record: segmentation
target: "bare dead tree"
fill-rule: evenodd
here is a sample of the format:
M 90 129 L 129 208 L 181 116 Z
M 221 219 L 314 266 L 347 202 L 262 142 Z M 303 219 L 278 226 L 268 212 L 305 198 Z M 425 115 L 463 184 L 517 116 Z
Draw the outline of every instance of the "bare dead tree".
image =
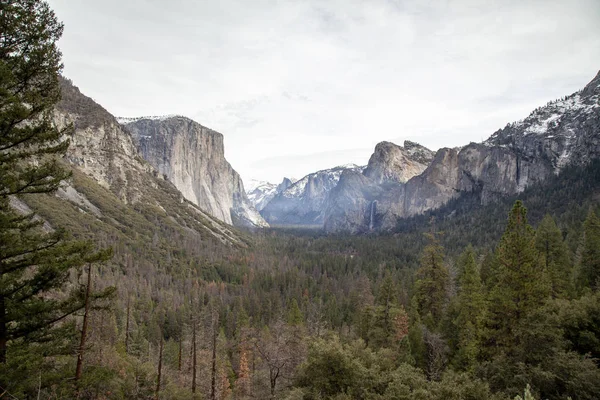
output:
M 448 347 L 443 337 L 438 333 L 434 333 L 425 328 L 424 331 L 424 340 L 428 351 L 427 362 L 427 371 L 428 377 L 432 380 L 440 380 L 446 364 L 447 360 Z
M 275 399 L 279 383 L 282 379 L 290 379 L 294 370 L 299 363 L 301 358 L 301 348 L 299 336 L 289 329 L 283 321 L 279 319 L 272 327 L 270 331 L 257 334 L 257 340 L 253 343 L 256 351 L 267 367 L 269 374 L 270 399 Z
M 196 392 L 196 388 L 197 382 L 196 384 L 197 366 L 197 340 L 196 336 L 197 324 L 195 317 L 192 317 L 192 393 L 195 394 Z
M 217 312 L 215 317 L 217 318 L 213 317 L 212 330 L 213 337 L 212 338 L 212 354 L 211 377 L 211 400 L 216 400 L 216 376 L 217 364 L 216 360 L 217 346 L 217 336 L 218 320 L 219 316 Z
M 158 370 L 157 375 L 157 381 L 155 395 L 155 399 L 158 400 L 161 387 L 162 369 L 163 348 L 164 346 L 164 338 L 161 330 L 161 336 L 159 350 Z
M 126 324 L 125 335 L 125 350 L 126 354 L 129 354 L 129 345 L 130 325 L 130 300 L 131 300 L 129 295 L 128 293 L 127 308 Z
M 77 357 L 76 371 L 75 376 L 75 381 L 77 385 L 81 378 L 83 365 L 83 361 L 84 355 L 87 336 L 90 302 L 90 298 L 92 279 L 91 281 L 92 269 L 92 264 L 88 264 L 87 285 L 85 295 L 85 301 L 83 321 L 81 333 L 80 343 L 78 348 Z M 77 389 L 77 395 L 79 398 L 79 389 Z

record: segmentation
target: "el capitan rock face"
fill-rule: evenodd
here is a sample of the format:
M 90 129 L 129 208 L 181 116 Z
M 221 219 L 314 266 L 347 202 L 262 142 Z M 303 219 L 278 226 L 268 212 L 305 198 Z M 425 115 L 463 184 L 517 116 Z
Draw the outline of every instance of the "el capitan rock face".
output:
M 223 135 L 203 126 L 188 118 L 179 116 L 168 117 L 123 119 L 119 120 L 130 133 L 142 156 L 161 174 L 174 184 L 184 197 L 218 219 L 227 223 L 247 227 L 264 227 L 268 225 L 251 204 L 245 192 L 241 178 L 224 157 Z
M 510 124 L 493 134 L 488 140 L 453 149 L 441 148 L 421 172 L 416 164 L 408 164 L 400 147 L 386 142 L 378 144 L 363 177 L 345 175 L 330 196 L 329 206 L 325 212 L 325 229 L 329 231 L 346 231 L 354 233 L 390 229 L 395 226 L 397 218 L 410 216 L 437 208 L 464 192 L 477 192 L 483 204 L 492 201 L 497 197 L 519 193 L 532 183 L 542 181 L 551 175 L 559 172 L 566 164 L 584 164 L 592 159 L 600 157 L 600 72 L 583 90 L 539 108 L 522 121 Z M 429 160 L 429 153 L 421 151 L 423 164 Z
M 171 221 L 190 234 L 192 240 L 206 240 L 207 235 L 224 243 L 243 245 L 243 241 L 233 229 L 184 199 L 182 195 L 173 184 L 163 179 L 152 166 L 141 157 L 130 135 L 108 111 L 83 94 L 68 79 L 60 78 L 62 99 L 55 109 L 54 122 L 57 126 L 62 127 L 72 123 L 74 128 L 69 138 L 71 143 L 65 155 L 65 160 L 77 171 L 91 178 L 91 185 L 95 187 L 99 185 L 113 193 L 124 208 L 137 206 L 152 207 L 171 216 Z M 98 218 L 105 218 L 106 223 L 118 226 L 124 222 L 103 215 L 102 204 L 94 204 L 89 201 L 83 192 L 79 192 L 72 182 L 65 182 L 64 186 L 56 193 L 58 197 L 77 206 L 81 212 L 89 213 Z M 101 187 L 92 189 L 101 191 Z

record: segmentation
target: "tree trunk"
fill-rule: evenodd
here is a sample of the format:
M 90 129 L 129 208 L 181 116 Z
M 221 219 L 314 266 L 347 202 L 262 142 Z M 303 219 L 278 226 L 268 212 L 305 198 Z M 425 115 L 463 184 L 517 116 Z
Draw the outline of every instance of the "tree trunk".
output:
M 158 371 L 156 390 L 155 395 L 155 399 L 158 400 L 161 386 L 162 364 L 163 351 L 164 339 L 161 331 L 161 336 L 159 352 Z
M 213 327 L 212 353 L 212 357 L 211 378 L 211 400 L 216 400 L 216 355 L 217 335 L 217 331 L 216 327 Z
M 0 363 L 5 365 L 6 361 L 6 357 L 7 345 L 8 337 L 7 339 L 8 334 L 6 324 L 6 313 L 5 300 L 4 296 L 0 296 Z
M 213 332 L 212 343 L 212 355 L 211 378 L 211 400 L 216 400 L 217 396 L 216 385 L 217 361 L 217 341 L 219 321 L 219 316 L 218 312 L 212 312 L 216 314 L 212 319 L 212 328 Z
M 275 367 L 270 369 L 270 387 L 271 399 L 275 399 L 275 391 L 278 377 L 279 377 L 280 372 L 280 368 Z
M 181 372 L 182 368 L 182 348 L 183 334 L 181 331 L 179 338 L 179 342 L 178 361 L 178 372 Z
M 130 321 L 130 297 L 128 293 L 127 310 L 126 324 L 125 335 L 125 350 L 126 354 L 129 354 L 129 341 Z
M 77 383 L 80 379 L 82 374 L 83 360 L 87 335 L 88 326 L 89 308 L 89 299 L 91 291 L 91 279 L 92 267 L 91 262 L 88 267 L 88 271 L 87 284 L 85 296 L 85 305 L 81 335 L 80 342 L 78 350 L 75 380 Z
M 196 392 L 196 372 L 197 364 L 196 341 L 196 323 L 195 318 L 192 323 L 192 372 L 193 376 L 192 377 L 192 393 L 195 394 Z

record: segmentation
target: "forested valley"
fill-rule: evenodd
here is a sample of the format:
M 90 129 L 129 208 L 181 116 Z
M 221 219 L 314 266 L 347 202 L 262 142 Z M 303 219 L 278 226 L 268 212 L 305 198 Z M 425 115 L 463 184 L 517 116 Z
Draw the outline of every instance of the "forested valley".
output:
M 142 223 L 119 232 L 99 219 L 81 226 L 77 207 L 57 213 L 50 195 L 28 200 L 47 221 L 72 227 L 76 237 L 102 238 L 98 243 L 115 251 L 111 261 L 93 264 L 93 286 L 98 292 L 114 286 L 117 294 L 90 312 L 83 373 L 77 385 L 83 398 L 206 398 L 371 399 L 514 398 L 530 388 L 533 398 L 596 398 L 600 388 L 598 275 L 600 271 L 600 223 L 598 216 L 599 165 L 595 162 L 586 169 L 570 168 L 551 182 L 526 190 L 517 202 L 508 199 L 484 206 L 476 206 L 468 196 L 432 214 L 398 222 L 397 233 L 358 236 L 328 235 L 312 230 L 270 230 L 246 234 L 247 244 L 227 247 L 209 242 L 186 242 L 185 235 L 170 228 L 168 220 L 151 213 L 136 215 L 149 225 L 145 232 Z M 6 372 L 16 384 L 10 392 L 33 396 L 41 387 L 59 398 L 73 393 L 74 354 L 80 336 L 75 333 L 71 342 L 61 344 L 72 351 L 60 356 L 32 358 L 27 368 L 16 368 Z M 103 210 L 111 194 L 85 191 L 86 178 L 74 175 L 76 186 Z M 74 278 L 85 289 L 86 274 Z M 82 315 L 71 317 L 80 331 Z
M 0 2 L 0 306 L 0 398 L 21 399 L 348 399 L 598 399 L 600 388 L 600 161 L 564 168 L 561 173 L 514 196 L 483 204 L 478 192 L 464 194 L 439 209 L 400 221 L 392 232 L 357 235 L 327 234 L 322 230 L 300 229 L 241 230 L 212 222 L 194 210 L 166 181 L 157 179 L 143 189 L 142 201 L 127 202 L 64 159 L 73 125 L 56 126 L 53 113 L 60 96 L 61 55 L 55 44 L 63 30 L 45 1 L 27 0 Z M 86 200 L 75 203 L 55 195 L 66 187 Z M 223 235 L 211 234 L 207 226 L 217 227 Z

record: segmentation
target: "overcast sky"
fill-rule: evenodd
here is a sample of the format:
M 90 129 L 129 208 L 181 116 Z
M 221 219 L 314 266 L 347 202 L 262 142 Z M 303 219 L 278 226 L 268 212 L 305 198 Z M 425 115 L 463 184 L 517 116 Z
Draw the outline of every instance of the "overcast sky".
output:
M 582 88 L 600 70 L 600 0 L 529 1 L 398 0 L 213 0 L 52 0 L 48 1 L 66 27 L 60 45 L 63 52 L 64 74 L 87 94 L 116 116 L 182 114 L 224 134 L 227 159 L 245 180 L 253 178 L 278 182 L 284 176 L 300 178 L 307 173 L 345 163 L 366 164 L 376 143 L 385 140 L 400 144 L 407 138 L 433 149 L 457 146 L 484 139 L 509 122 L 526 117 L 532 109 Z

